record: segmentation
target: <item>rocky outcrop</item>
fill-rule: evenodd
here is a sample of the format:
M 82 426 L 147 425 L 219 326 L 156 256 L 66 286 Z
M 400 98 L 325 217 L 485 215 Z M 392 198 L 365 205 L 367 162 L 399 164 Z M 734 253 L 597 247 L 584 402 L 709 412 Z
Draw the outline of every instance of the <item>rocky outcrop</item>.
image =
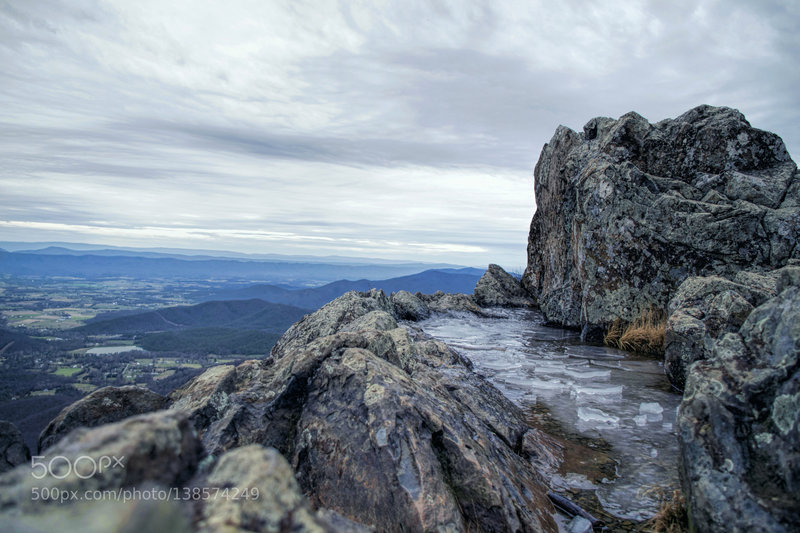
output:
M 91 429 L 83 427 L 72 432 L 35 461 L 37 466 L 23 465 L 0 477 L 0 520 L 8 531 L 38 531 L 55 530 L 78 533 L 88 531 L 157 531 L 226 533 L 254 531 L 276 533 L 287 531 L 302 533 L 322 532 L 365 533 L 367 529 L 329 510 L 314 511 L 301 493 L 288 462 L 275 450 L 253 445 L 235 449 L 223 455 L 212 466 L 208 458 L 202 462 L 204 451 L 186 412 L 172 410 L 146 414 Z M 211 465 L 207 474 L 203 467 L 204 462 Z
M 390 299 L 394 307 L 394 313 L 397 318 L 403 320 L 418 321 L 430 317 L 430 309 L 420 298 L 409 292 L 402 290 L 391 294 Z
M 163 486 L 181 486 L 191 478 L 203 454 L 201 444 L 185 412 L 161 411 L 129 418 L 123 421 L 90 429 L 83 427 L 74 430 L 47 451 L 46 456 L 37 460 L 38 466 L 33 468 L 30 464 L 18 467 L 0 477 L 0 510 L 9 508 L 19 512 L 35 512 L 41 507 L 60 503 L 61 498 L 32 498 L 33 489 L 59 495 L 63 490 L 69 501 L 79 501 L 77 497 L 72 498 L 72 490 L 84 497 L 85 491 L 114 490 L 151 483 Z
M 122 420 L 129 417 L 162 409 L 167 406 L 167 398 L 141 387 L 133 386 L 114 387 L 109 386 L 98 389 L 74 403 L 64 408 L 58 416 L 50 422 L 40 435 L 38 445 L 40 452 L 50 447 L 71 431 L 79 427 L 94 427 Z
M 792 285 L 800 285 L 800 266 L 788 266 L 774 271 L 763 273 L 740 271 L 732 281 L 718 276 L 688 278 L 679 288 L 669 304 L 669 318 L 666 325 L 665 342 L 665 369 L 670 380 L 676 387 L 682 390 L 685 384 L 687 370 L 693 362 L 709 358 L 714 345 L 724 334 L 737 332 L 753 309 Z
M 800 258 L 800 174 L 778 135 L 752 128 L 741 113 L 733 109 L 700 106 L 675 119 L 651 124 L 634 112 L 617 119 L 595 118 L 587 123 L 582 134 L 560 126 L 550 142 L 544 147 L 535 170 L 536 211 L 531 224 L 528 247 L 528 266 L 523 277 L 523 286 L 533 295 L 548 320 L 568 327 L 605 326 L 617 318 L 630 322 L 651 307 L 664 311 L 678 287 L 687 277 L 716 275 L 731 278 L 740 270 L 765 271 L 784 266 L 790 258 Z
M 800 375 L 800 286 L 791 286 L 754 309 L 735 332 L 727 332 L 728 326 L 721 328 L 718 340 L 711 342 L 716 326 L 706 329 L 707 359 L 698 361 L 689 367 L 683 401 L 679 409 L 677 426 L 680 449 L 682 485 L 687 498 L 692 525 L 699 531 L 770 532 L 795 531 L 800 520 Z M 712 301 L 722 298 L 738 302 L 728 324 L 738 322 L 739 310 L 751 305 L 743 294 L 739 302 L 731 293 L 741 295 L 741 284 L 724 283 L 713 278 L 704 285 L 718 290 Z M 692 282 L 701 289 L 703 284 Z
M 444 293 L 438 290 L 435 294 L 418 294 L 416 295 L 432 313 L 469 313 L 485 317 L 493 317 L 497 315 L 490 310 L 479 307 L 474 296 L 460 293 Z
M 368 529 L 326 509 L 315 513 L 301 494 L 293 472 L 286 459 L 275 450 L 255 445 L 249 445 L 226 452 L 216 464 L 210 474 L 201 481 L 203 486 L 226 492 L 208 491 L 216 496 L 204 500 L 202 508 L 202 516 L 195 530 L 203 533 L 255 531 L 277 533 L 286 531 L 299 532 L 367 533 Z
M 254 443 L 278 449 L 289 460 L 302 489 L 315 506 L 323 507 L 381 531 L 440 530 L 546 531 L 555 529 L 542 475 L 529 458 L 555 455 L 542 435 L 526 426 L 522 413 L 493 387 L 470 371 L 470 364 L 442 343 L 397 325 L 391 301 L 380 291 L 346 294 L 294 325 L 274 347 L 269 359 L 205 373 L 173 394 L 175 408 L 188 409 L 207 449 L 214 454 Z
M 520 282 L 499 266 L 495 264 L 490 264 L 487 270 L 479 280 L 474 290 L 475 301 L 479 306 L 486 307 L 498 306 L 513 307 L 528 307 L 534 305 L 533 301 L 523 288 Z
M 0 473 L 5 472 L 19 465 L 30 462 L 30 452 L 19 429 L 13 424 L 7 421 L 0 421 Z

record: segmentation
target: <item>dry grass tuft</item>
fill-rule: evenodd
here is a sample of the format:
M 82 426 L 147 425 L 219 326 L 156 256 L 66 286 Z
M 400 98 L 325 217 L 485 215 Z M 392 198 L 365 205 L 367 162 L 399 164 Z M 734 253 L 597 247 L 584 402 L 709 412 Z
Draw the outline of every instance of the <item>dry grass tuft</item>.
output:
M 618 319 L 613 322 L 604 338 L 604 344 L 635 353 L 647 355 L 660 356 L 664 354 L 664 339 L 666 323 L 665 312 L 652 308 L 638 316 L 632 323 L 627 324 Z
M 688 516 L 685 500 L 680 490 L 673 490 L 671 496 L 668 496 L 662 492 L 661 496 L 662 503 L 656 515 L 651 519 L 647 523 L 648 530 L 654 533 L 683 533 L 689 531 Z

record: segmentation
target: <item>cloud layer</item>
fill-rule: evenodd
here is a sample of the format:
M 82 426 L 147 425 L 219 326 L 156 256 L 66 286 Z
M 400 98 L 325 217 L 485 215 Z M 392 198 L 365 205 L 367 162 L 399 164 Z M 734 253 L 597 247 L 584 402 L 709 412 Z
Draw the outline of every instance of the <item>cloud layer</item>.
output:
M 781 134 L 792 154 L 800 153 L 798 3 L 769 1 L 575 2 L 405 1 L 401 2 L 247 1 L 44 1 L 0 2 L 0 209 L 0 240 L 76 240 L 124 245 L 216 248 L 255 252 L 357 255 L 483 265 L 491 260 L 514 268 L 524 265 L 527 228 L 534 209 L 532 170 L 541 148 L 560 123 L 578 129 L 594 115 L 618 116 L 633 109 L 653 121 L 675 116 L 700 103 L 737 107 L 758 127 Z

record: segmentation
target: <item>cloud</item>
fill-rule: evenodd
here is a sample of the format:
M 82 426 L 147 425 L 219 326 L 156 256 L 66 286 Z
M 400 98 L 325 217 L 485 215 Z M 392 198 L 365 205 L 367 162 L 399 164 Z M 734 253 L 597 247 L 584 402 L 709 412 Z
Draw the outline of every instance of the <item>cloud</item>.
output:
M 194 239 L 211 238 L 218 247 L 261 252 L 356 253 L 395 257 L 405 254 L 478 265 L 493 261 L 518 266 L 524 262 L 527 229 L 534 207 L 532 170 L 540 150 L 560 123 L 578 129 L 594 115 L 619 116 L 633 109 L 653 121 L 676 116 L 699 103 L 737 107 L 757 126 L 782 135 L 791 153 L 800 153 L 800 108 L 798 99 L 800 40 L 794 28 L 800 9 L 794 2 L 690 1 L 633 3 L 441 1 L 436 2 L 236 1 L 74 1 L 0 2 L 0 158 L 0 211 L 5 219 L 26 225 L 0 226 L 3 236 L 45 241 L 67 233 L 79 239 L 136 240 L 142 245 L 193 246 Z

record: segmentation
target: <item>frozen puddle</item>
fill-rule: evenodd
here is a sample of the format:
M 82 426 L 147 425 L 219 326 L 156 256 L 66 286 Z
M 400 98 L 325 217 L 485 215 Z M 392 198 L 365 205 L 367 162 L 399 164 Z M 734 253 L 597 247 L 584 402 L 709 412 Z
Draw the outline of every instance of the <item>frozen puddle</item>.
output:
M 416 324 L 427 333 L 443 341 L 474 362 L 476 371 L 490 379 L 506 396 L 519 405 L 543 404 L 565 430 L 590 438 L 601 438 L 610 444 L 618 475 L 616 479 L 594 484 L 579 474 L 569 473 L 555 481 L 577 489 L 596 489 L 596 494 L 606 511 L 620 518 L 638 520 L 650 518 L 658 510 L 657 489 L 677 487 L 677 443 L 674 431 L 676 411 L 681 396 L 671 391 L 660 362 L 636 357 L 610 348 L 580 344 L 577 333 L 544 326 L 541 313 L 525 310 L 506 310 L 507 319 L 439 315 Z

